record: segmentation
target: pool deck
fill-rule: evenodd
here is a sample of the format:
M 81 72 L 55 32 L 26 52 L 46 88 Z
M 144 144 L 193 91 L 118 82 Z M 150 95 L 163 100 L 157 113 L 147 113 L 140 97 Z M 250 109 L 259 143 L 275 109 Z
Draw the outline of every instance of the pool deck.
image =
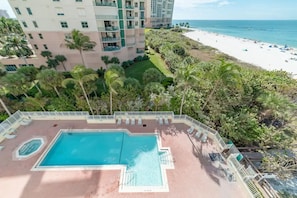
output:
M 243 186 L 238 182 L 229 182 L 222 171 L 218 167 L 218 162 L 211 162 L 208 154 L 212 152 L 219 152 L 218 147 L 210 140 L 206 143 L 202 143 L 193 139 L 194 146 L 185 133 L 189 126 L 182 124 L 159 125 L 155 120 L 143 120 L 144 127 L 141 125 L 126 125 L 123 121 L 121 125 L 113 124 L 89 124 L 85 121 L 72 121 L 48 120 L 46 121 L 33 121 L 29 126 L 20 126 L 16 131 L 16 138 L 12 139 L 8 139 L 0 144 L 6 147 L 0 152 L 0 197 L 19 198 L 82 198 L 94 198 L 98 197 L 117 198 L 125 197 L 160 198 L 194 198 L 198 197 L 205 198 L 244 198 L 249 196 Z M 133 133 L 149 133 L 156 132 L 160 133 L 163 147 L 170 147 L 173 156 L 175 169 L 166 171 L 169 187 L 169 192 L 123 193 L 119 193 L 120 170 L 103 170 L 51 171 L 31 171 L 31 169 L 60 129 L 127 129 Z M 13 154 L 20 144 L 34 137 L 46 137 L 46 144 L 41 151 L 29 158 L 24 160 L 16 160 Z

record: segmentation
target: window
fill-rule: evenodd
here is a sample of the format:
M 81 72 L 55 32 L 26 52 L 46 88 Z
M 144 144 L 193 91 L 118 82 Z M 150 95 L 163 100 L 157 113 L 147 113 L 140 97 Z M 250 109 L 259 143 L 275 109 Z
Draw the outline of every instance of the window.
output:
M 56 8 L 56 12 L 58 16 L 63 16 L 64 15 L 63 8 L 61 7 L 56 7 L 55 10 Z
M 135 17 L 138 17 L 138 13 L 136 11 L 135 13 Z
M 84 21 L 85 22 L 81 22 L 82 28 L 88 28 L 88 23 Z
M 45 50 L 49 49 L 48 48 L 46 44 L 43 44 Z
M 10 65 L 5 65 L 4 64 L 6 71 L 16 71 L 17 69 L 16 65 L 14 64 Z
M 36 21 L 32 21 L 35 28 L 38 28 L 37 22 Z
M 62 28 L 68 28 L 68 26 L 67 22 L 60 22 Z
M 19 9 L 20 8 L 15 7 L 15 10 L 18 15 L 21 15 L 21 13 Z
M 30 8 L 26 8 L 29 15 L 32 15 L 32 12 Z
M 26 28 L 28 27 L 26 22 L 24 21 L 22 21 L 23 26 Z
M 40 39 L 43 39 L 43 35 L 40 33 L 38 34 Z
M 37 51 L 38 50 L 38 46 L 35 44 L 34 43 L 34 47 Z
M 76 2 L 82 2 L 82 0 L 76 0 Z
M 28 35 L 30 39 L 34 39 L 33 38 L 32 34 L 29 33 Z
M 136 1 L 135 6 L 136 7 L 138 7 L 138 3 Z

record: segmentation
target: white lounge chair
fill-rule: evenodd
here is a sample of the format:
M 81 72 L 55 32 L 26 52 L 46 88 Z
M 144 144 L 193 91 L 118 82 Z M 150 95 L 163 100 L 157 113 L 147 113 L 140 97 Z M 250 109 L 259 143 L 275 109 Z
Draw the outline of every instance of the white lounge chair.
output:
M 201 138 L 201 142 L 206 143 L 207 141 L 207 137 L 208 139 L 207 133 L 203 133 L 202 137 Z
M 195 126 L 191 126 L 188 130 L 187 128 L 187 132 L 190 134 L 192 134 L 195 128 L 193 127 Z
M 126 119 L 126 125 L 129 125 L 130 121 L 128 116 Z
M 131 125 L 135 125 L 135 118 L 133 116 L 131 119 Z
M 168 116 L 164 117 L 164 121 L 165 125 L 169 125 L 168 117 L 166 117 Z
M 202 130 L 197 130 L 196 135 L 195 133 L 195 138 L 198 140 L 200 137 L 202 132 L 200 131 Z
M 142 118 L 140 116 L 138 119 L 138 125 L 142 125 Z
M 0 152 L 3 148 L 4 149 L 5 146 L 0 145 Z
M 162 125 L 163 125 L 163 118 L 161 117 L 159 117 L 159 124 Z
M 16 135 L 12 134 L 5 134 L 4 137 L 8 139 L 12 139 L 16 137 Z

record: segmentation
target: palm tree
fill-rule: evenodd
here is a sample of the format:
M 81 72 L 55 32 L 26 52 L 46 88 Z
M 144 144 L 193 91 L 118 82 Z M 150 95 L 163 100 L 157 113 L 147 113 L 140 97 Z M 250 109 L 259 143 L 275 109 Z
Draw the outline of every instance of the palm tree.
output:
M 28 81 L 27 77 L 24 74 L 20 73 L 17 72 L 17 73 L 8 74 L 3 77 L 2 76 L 1 82 L 7 91 L 16 97 L 19 95 L 23 94 L 26 98 L 30 97 L 26 93 L 30 90 L 31 86 L 32 83 Z
M 81 56 L 82 61 L 83 65 L 87 66 L 84 58 L 83 51 L 89 51 L 93 49 L 96 45 L 96 42 L 92 41 L 90 41 L 90 38 L 79 31 L 74 29 L 71 33 L 71 35 L 72 39 L 65 39 L 66 45 L 69 49 L 74 49 L 78 50 Z
M 36 81 L 36 77 L 38 72 L 37 68 L 29 66 L 30 67 L 21 67 L 17 69 L 17 73 L 20 73 L 24 75 L 25 76 L 26 76 L 28 82 L 30 82 L 36 87 L 40 94 L 42 94 L 42 92 L 39 87 Z
M 51 69 L 43 69 L 45 70 L 41 70 L 37 75 L 37 79 L 38 79 L 40 84 L 43 89 L 48 90 L 54 90 L 58 96 L 58 97 L 62 97 L 61 96 L 58 90 L 58 87 L 60 87 L 64 78 L 63 74 Z
M 62 63 L 62 65 L 65 71 L 67 71 L 65 66 L 64 63 L 66 60 L 67 62 L 67 58 L 63 55 L 56 55 L 55 58 L 56 61 L 57 59 L 58 63 Z
M 50 58 L 52 57 L 52 52 L 47 50 L 43 51 L 42 50 L 40 55 L 46 58 L 47 58 L 48 61 L 49 59 Z
M 220 60 L 220 65 L 217 67 L 215 72 L 213 73 L 212 74 L 215 79 L 215 82 L 212 90 L 208 96 L 202 108 L 202 112 L 210 100 L 217 89 L 219 85 L 233 85 L 233 86 L 238 88 L 241 87 L 240 69 L 239 66 L 236 65 L 232 63 L 225 62 L 224 60 Z
M 4 41 L 0 41 L 3 45 L 1 52 L 2 55 L 7 56 L 15 55 L 18 57 L 23 59 L 25 63 L 25 65 L 28 65 L 26 58 L 32 55 L 33 55 L 33 53 L 31 49 L 29 48 L 27 40 L 23 37 L 18 35 L 12 34 L 10 35 L 5 37 Z
M 177 87 L 182 89 L 183 91 L 181 103 L 180 108 L 180 115 L 182 115 L 184 102 L 185 102 L 185 96 L 187 95 L 188 91 L 192 86 L 194 84 L 197 82 L 198 82 L 197 71 L 194 65 L 190 64 L 191 65 L 185 65 L 181 67 L 177 70 L 176 75 Z
M 104 75 L 105 82 L 108 88 L 109 88 L 110 100 L 110 114 L 112 115 L 113 110 L 112 109 L 112 99 L 113 93 L 116 94 L 117 94 L 115 87 L 118 86 L 123 87 L 124 83 L 123 80 L 117 71 L 110 69 L 112 70 L 107 70 Z
M 68 83 L 71 83 L 78 84 L 81 88 L 90 110 L 92 114 L 93 116 L 94 114 L 94 113 L 89 101 L 84 85 L 84 83 L 91 81 L 92 81 L 98 78 L 98 75 L 95 73 L 91 72 L 91 70 L 85 68 L 85 66 L 81 65 L 76 65 L 71 72 L 70 72 L 73 78 L 68 78 L 62 81 L 62 86 L 65 87 L 66 87 Z
M 11 116 L 11 113 L 4 102 L 1 97 L 0 98 L 0 102 L 2 106 L 9 116 Z M 1 87 L 0 90 L 0 95 L 1 96 L 5 95 L 4 87 Z

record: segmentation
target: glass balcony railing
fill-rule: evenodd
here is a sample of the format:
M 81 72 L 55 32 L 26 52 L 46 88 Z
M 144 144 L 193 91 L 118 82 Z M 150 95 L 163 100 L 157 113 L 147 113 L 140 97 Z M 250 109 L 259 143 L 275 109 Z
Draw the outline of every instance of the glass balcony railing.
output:
M 127 19 L 134 19 L 136 17 L 132 16 L 126 16 Z
M 113 2 L 95 2 L 95 6 L 105 6 L 116 7 L 116 4 Z
M 111 26 L 109 27 L 100 27 L 99 26 L 98 31 L 119 31 L 119 27 L 115 26 Z
M 120 38 L 114 37 L 102 37 L 102 41 L 105 42 L 116 42 L 120 40 Z
M 137 48 L 136 51 L 136 53 L 144 53 L 145 51 L 146 50 L 142 49 Z
M 121 49 L 119 46 L 106 46 L 108 47 L 104 47 L 104 51 L 117 51 Z
M 118 16 L 116 15 L 96 15 L 96 19 L 118 19 Z
M 129 25 L 128 24 L 127 29 L 134 29 L 134 25 Z
M 145 9 L 144 6 L 139 6 L 141 7 L 138 9 L 143 10 Z
M 134 9 L 134 6 L 130 5 L 126 5 L 126 9 Z

